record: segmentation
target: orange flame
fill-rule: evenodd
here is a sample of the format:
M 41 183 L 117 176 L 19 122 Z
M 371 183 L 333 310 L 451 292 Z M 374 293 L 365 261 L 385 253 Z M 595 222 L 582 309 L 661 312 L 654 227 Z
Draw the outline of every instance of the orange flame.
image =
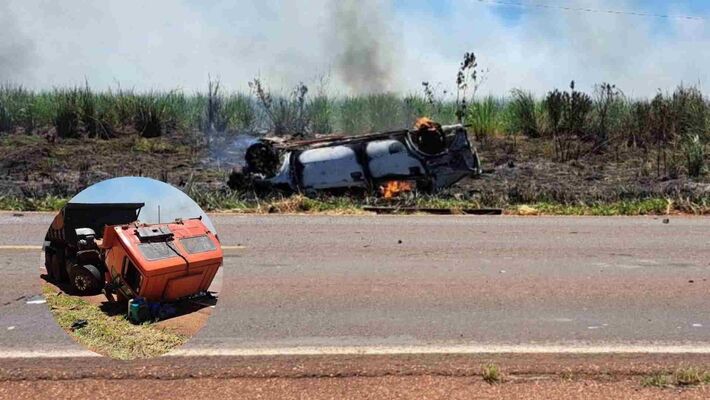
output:
M 385 199 L 391 199 L 396 196 L 403 192 L 408 192 L 413 190 L 413 186 L 410 182 L 404 181 L 398 181 L 389 181 L 386 185 L 379 187 Z
M 435 130 L 436 128 L 436 124 L 434 121 L 427 117 L 421 117 L 416 120 L 414 127 L 414 129 L 418 131 L 423 130 Z

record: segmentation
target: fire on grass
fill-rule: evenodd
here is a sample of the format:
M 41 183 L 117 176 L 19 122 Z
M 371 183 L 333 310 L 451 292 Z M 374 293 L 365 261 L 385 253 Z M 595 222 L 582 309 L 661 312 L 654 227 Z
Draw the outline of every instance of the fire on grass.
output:
M 380 191 L 385 199 L 391 199 L 396 197 L 405 192 L 409 192 L 413 190 L 413 184 L 407 181 L 400 181 L 394 180 L 388 182 L 384 185 L 380 187 Z

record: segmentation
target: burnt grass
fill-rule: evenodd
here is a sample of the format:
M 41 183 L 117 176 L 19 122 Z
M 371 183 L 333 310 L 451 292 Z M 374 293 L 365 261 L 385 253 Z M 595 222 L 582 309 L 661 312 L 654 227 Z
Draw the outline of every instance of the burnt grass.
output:
M 225 179 L 224 173 L 202 162 L 204 155 L 199 144 L 191 143 L 189 137 L 178 134 L 172 134 L 157 138 L 148 139 L 135 135 L 123 135 L 109 140 L 94 138 L 72 139 L 54 139 L 50 141 L 39 135 L 11 134 L 0 137 L 0 195 L 23 198 L 39 198 L 47 196 L 71 197 L 90 185 L 112 177 L 129 176 L 145 176 L 168 182 L 178 187 L 185 187 L 191 180 L 209 185 L 215 190 L 220 187 Z
M 479 207 L 509 207 L 521 204 L 550 203 L 564 205 L 595 205 L 617 202 L 665 199 L 672 201 L 674 210 L 705 214 L 710 208 L 710 177 L 707 173 L 697 178 L 688 178 L 682 168 L 671 174 L 657 173 L 655 154 L 632 148 L 589 154 L 568 162 L 555 162 L 551 140 L 517 137 L 514 145 L 510 138 L 493 136 L 476 145 L 487 173 L 480 177 L 465 179 L 454 186 L 436 195 L 434 199 L 468 202 Z M 223 208 L 213 202 L 206 202 L 211 193 L 224 197 L 226 193 L 234 198 L 235 192 L 227 187 L 231 167 L 221 167 L 209 160 L 205 144 L 195 139 L 196 133 L 183 134 L 174 132 L 157 138 L 143 138 L 137 135 L 125 134 L 109 139 L 92 138 L 62 139 L 35 134 L 16 133 L 0 135 L 0 198 L 35 199 L 50 196 L 67 199 L 92 184 L 109 178 L 129 175 L 150 177 L 164 181 L 192 193 L 196 191 L 202 194 L 198 200 L 204 207 L 211 210 Z M 250 193 L 251 198 L 270 195 Z M 359 197 L 352 197 L 353 203 L 363 202 Z
M 674 202 L 681 210 L 690 211 L 693 206 L 706 209 L 710 204 L 710 177 L 706 175 L 696 178 L 689 178 L 681 169 L 667 175 L 656 168 L 656 158 L 654 153 L 630 148 L 602 153 L 590 153 L 575 160 L 564 162 L 552 161 L 553 145 L 548 139 L 517 137 L 514 146 L 509 139 L 491 138 L 477 146 L 485 169 L 489 172 L 479 178 L 463 180 L 448 194 L 455 196 L 465 193 L 470 197 L 479 197 L 484 204 L 505 205 L 540 203 L 555 203 L 563 205 L 596 204 L 653 199 L 666 199 Z

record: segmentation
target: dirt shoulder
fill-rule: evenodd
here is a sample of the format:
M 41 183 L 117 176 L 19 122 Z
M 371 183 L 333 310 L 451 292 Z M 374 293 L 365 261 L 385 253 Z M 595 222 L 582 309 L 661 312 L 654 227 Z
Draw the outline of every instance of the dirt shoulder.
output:
M 615 354 L 593 355 L 525 354 L 485 355 L 322 356 L 222 357 L 166 357 L 128 362 L 115 361 L 98 358 L 33 360 L 19 359 L 4 360 L 0 367 L 0 398 L 15 398 L 20 393 L 27 398 L 46 398 L 46 392 L 58 398 L 74 398 L 99 391 L 106 397 L 122 393 L 130 386 L 132 398 L 155 398 L 169 395 L 173 398 L 193 398 L 207 396 L 211 398 L 360 398 L 364 399 L 399 398 L 467 399 L 472 398 L 555 398 L 588 399 L 627 398 L 631 399 L 666 398 L 701 399 L 710 396 L 710 386 L 701 384 L 663 387 L 650 386 L 645 382 L 650 375 L 670 374 L 693 365 L 699 371 L 710 366 L 710 355 L 664 354 Z M 484 367 L 494 365 L 500 370 L 500 378 L 492 383 L 484 380 Z
M 503 377 L 523 377 L 550 376 L 601 379 L 628 377 L 642 378 L 650 375 L 672 373 L 681 368 L 693 367 L 703 371 L 710 371 L 710 354 L 649 354 L 639 353 L 617 354 L 517 354 L 433 354 L 370 355 L 274 356 L 165 356 L 156 358 L 125 361 L 97 357 L 85 358 L 48 358 L 39 363 L 33 358 L 3 359 L 0 365 L 0 381 L 23 380 L 39 381 L 50 380 L 103 379 L 184 379 L 195 377 L 220 379 L 241 378 L 300 378 L 411 376 L 435 376 L 482 377 L 482 367 L 493 364 L 499 368 Z
M 190 379 L 161 381 L 131 380 L 127 381 L 86 379 L 76 381 L 0 382 L 0 399 L 15 399 L 19 396 L 28 399 L 46 399 L 49 392 L 53 398 L 87 398 L 99 393 L 106 398 L 125 396 L 129 387 L 132 400 L 161 398 L 182 399 L 207 398 L 235 398 L 324 399 L 344 398 L 353 399 L 406 399 L 415 398 L 438 399 L 497 399 L 501 398 L 522 399 L 668 399 L 707 399 L 710 394 L 710 388 L 706 387 L 663 389 L 640 387 L 635 379 L 602 382 L 590 379 L 570 380 L 548 379 L 544 377 L 491 385 L 479 379 L 434 376 L 396 377 L 389 376 L 374 378 L 315 378 L 293 379 L 284 378 Z

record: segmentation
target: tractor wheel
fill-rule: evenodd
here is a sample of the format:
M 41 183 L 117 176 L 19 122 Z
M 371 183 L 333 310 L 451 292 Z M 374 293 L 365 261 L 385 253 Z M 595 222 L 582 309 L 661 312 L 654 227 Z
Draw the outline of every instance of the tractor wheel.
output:
M 54 251 L 50 251 L 49 249 L 45 249 L 45 267 L 47 272 L 47 276 L 50 280 L 54 282 L 58 282 L 60 277 L 58 263 L 58 259 L 57 261 L 58 256 L 54 254 Z
M 82 265 L 84 266 L 74 265 L 70 271 L 70 282 L 73 288 L 81 295 L 89 295 L 99 293 L 102 286 L 101 274 L 95 266 L 91 265 Z

